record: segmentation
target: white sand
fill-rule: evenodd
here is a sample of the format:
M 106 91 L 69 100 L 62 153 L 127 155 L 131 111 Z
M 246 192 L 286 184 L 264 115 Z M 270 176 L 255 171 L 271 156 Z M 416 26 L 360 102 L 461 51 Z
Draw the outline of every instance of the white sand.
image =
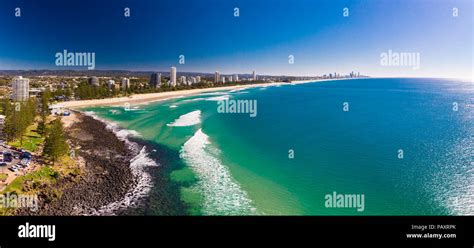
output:
M 276 82 L 272 83 L 267 83 L 255 84 L 241 85 L 218 87 L 200 89 L 184 90 L 164 92 L 155 93 L 139 94 L 133 95 L 129 97 L 122 97 L 102 99 L 87 100 L 83 100 L 64 102 L 59 103 L 66 108 L 77 108 L 91 106 L 102 106 L 121 105 L 126 103 L 131 104 L 141 104 L 156 101 L 168 100 L 174 98 L 188 96 L 203 93 L 217 91 L 221 91 L 260 87 L 276 86 L 279 85 L 290 84 L 286 82 Z M 297 84 L 316 82 L 320 82 L 336 80 L 343 80 L 348 78 L 343 78 L 339 79 L 326 79 L 312 80 L 296 81 L 292 81 L 291 84 Z

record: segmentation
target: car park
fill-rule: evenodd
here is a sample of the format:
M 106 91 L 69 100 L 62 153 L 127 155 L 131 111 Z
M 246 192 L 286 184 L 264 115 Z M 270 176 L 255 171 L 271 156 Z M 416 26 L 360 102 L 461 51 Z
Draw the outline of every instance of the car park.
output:
M 5 152 L 4 155 L 3 161 L 6 162 L 12 162 L 13 158 L 13 154 L 9 152 Z

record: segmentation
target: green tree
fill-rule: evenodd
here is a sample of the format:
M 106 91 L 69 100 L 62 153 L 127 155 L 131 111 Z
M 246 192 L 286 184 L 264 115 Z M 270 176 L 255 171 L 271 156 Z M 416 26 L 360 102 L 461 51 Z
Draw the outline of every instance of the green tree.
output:
M 45 113 L 41 113 L 41 118 L 39 122 L 38 121 L 38 125 L 37 129 L 38 133 L 42 135 L 46 133 L 46 129 L 47 115 Z
M 12 141 L 15 139 L 16 135 L 16 129 L 15 125 L 16 119 L 16 113 L 14 113 L 13 107 L 9 101 L 4 105 L 4 115 L 6 116 L 3 129 L 4 134 L 7 141 Z
M 48 128 L 46 136 L 45 143 L 43 151 L 43 155 L 44 155 L 53 161 L 53 163 L 63 155 L 67 154 L 68 150 L 68 145 L 66 141 L 64 134 L 64 128 L 62 123 L 60 119 L 56 119 L 51 122 L 50 128 Z
M 49 115 L 49 102 L 52 96 L 52 95 L 49 89 L 46 89 L 43 93 L 41 97 L 41 113 L 45 114 L 46 116 Z

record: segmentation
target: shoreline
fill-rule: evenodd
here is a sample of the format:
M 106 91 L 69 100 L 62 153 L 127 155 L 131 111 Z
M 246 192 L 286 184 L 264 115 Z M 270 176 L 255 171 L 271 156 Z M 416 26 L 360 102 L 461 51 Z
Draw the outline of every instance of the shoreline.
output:
M 108 98 L 102 99 L 81 100 L 64 102 L 57 103 L 65 108 L 74 109 L 95 106 L 110 106 L 123 104 L 127 103 L 136 105 L 150 103 L 152 102 L 169 100 L 180 97 L 192 96 L 198 94 L 218 91 L 235 90 L 249 88 L 264 87 L 268 87 L 282 85 L 291 85 L 311 83 L 319 83 L 328 81 L 362 79 L 362 78 L 339 78 L 335 79 L 328 79 L 306 80 L 287 82 L 280 82 L 266 83 L 242 85 L 238 85 L 207 88 L 186 90 L 172 91 L 153 93 L 137 94 L 127 97 Z
M 76 152 L 73 156 L 76 161 L 80 162 L 81 172 L 75 175 L 63 175 L 53 184 L 46 188 L 42 188 L 38 193 L 39 198 L 38 211 L 32 211 L 28 209 L 20 209 L 15 215 L 81 216 L 88 215 L 104 215 L 108 216 L 125 214 L 131 209 L 140 206 L 139 198 L 130 199 L 128 195 L 135 195 L 135 189 L 140 182 L 131 165 L 133 161 L 139 154 L 128 145 L 126 140 L 127 136 L 123 138 L 110 128 L 109 124 L 80 112 L 71 111 L 71 118 L 61 118 L 65 127 L 67 138 L 71 143 L 71 149 Z M 54 188 L 55 195 L 50 196 L 50 188 Z M 138 198 L 143 195 L 138 194 Z
M 125 157 L 128 159 L 124 164 L 117 164 L 116 166 L 123 166 L 127 167 L 126 171 L 132 179 L 128 189 L 125 194 L 117 200 L 108 203 L 98 208 L 92 210 L 92 215 L 112 215 L 123 214 L 127 215 L 131 209 L 136 209 L 142 206 L 143 200 L 148 197 L 150 192 L 154 185 L 152 175 L 149 173 L 148 168 L 155 168 L 159 166 L 159 164 L 149 157 L 149 150 L 147 146 L 140 144 L 131 139 L 141 137 L 136 132 L 126 129 L 121 128 L 118 124 L 101 118 L 94 114 L 88 113 L 82 111 L 74 110 L 75 114 L 79 115 L 83 118 L 91 118 L 92 120 L 105 126 L 105 131 L 110 132 L 114 135 L 117 140 L 122 142 L 125 148 L 126 154 L 121 154 Z M 116 156 L 121 156 L 120 154 L 116 154 Z M 121 174 L 117 176 L 125 176 Z
M 71 109 L 71 115 L 61 118 L 69 137 L 78 153 L 78 157 L 83 161 L 85 174 L 75 182 L 70 181 L 64 185 L 58 185 L 64 194 L 53 202 L 41 204 L 40 211 L 35 213 L 21 212 L 21 215 L 101 215 L 126 215 L 133 213 L 134 209 L 140 208 L 149 195 L 154 183 L 148 169 L 159 165 L 148 156 L 147 147 L 130 140 L 134 135 L 125 129 L 121 129 L 118 125 L 76 108 L 91 106 L 103 106 L 114 105 L 126 102 L 137 104 L 142 104 L 209 92 L 232 90 L 239 90 L 247 88 L 268 87 L 282 85 L 289 85 L 330 81 L 332 80 L 307 80 L 289 83 L 282 82 L 209 88 L 133 95 L 135 96 L 129 97 L 76 101 L 60 103 Z M 99 151 L 94 148 L 99 146 L 103 148 Z

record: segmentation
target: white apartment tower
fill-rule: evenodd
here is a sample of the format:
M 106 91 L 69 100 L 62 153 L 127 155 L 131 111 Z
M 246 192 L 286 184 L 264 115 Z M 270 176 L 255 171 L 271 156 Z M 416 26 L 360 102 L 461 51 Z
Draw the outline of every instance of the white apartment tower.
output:
M 215 83 L 220 82 L 220 73 L 221 72 L 217 71 L 216 70 L 215 75 L 214 81 Z
M 172 66 L 174 67 L 171 67 L 170 74 L 170 86 L 175 87 L 177 82 L 177 71 L 176 67 Z
M 126 90 L 130 88 L 130 80 L 127 78 L 122 78 L 121 83 L 122 90 Z
M 29 79 L 28 79 L 21 76 L 13 78 L 12 83 L 12 91 L 13 89 L 12 99 L 15 101 L 27 101 L 29 98 Z
M 180 84 L 182 85 L 186 85 L 187 84 L 186 81 L 186 76 L 181 76 L 180 79 Z
M 107 85 L 110 91 L 111 90 L 114 88 L 115 88 L 115 81 L 113 80 L 108 80 L 107 83 Z

